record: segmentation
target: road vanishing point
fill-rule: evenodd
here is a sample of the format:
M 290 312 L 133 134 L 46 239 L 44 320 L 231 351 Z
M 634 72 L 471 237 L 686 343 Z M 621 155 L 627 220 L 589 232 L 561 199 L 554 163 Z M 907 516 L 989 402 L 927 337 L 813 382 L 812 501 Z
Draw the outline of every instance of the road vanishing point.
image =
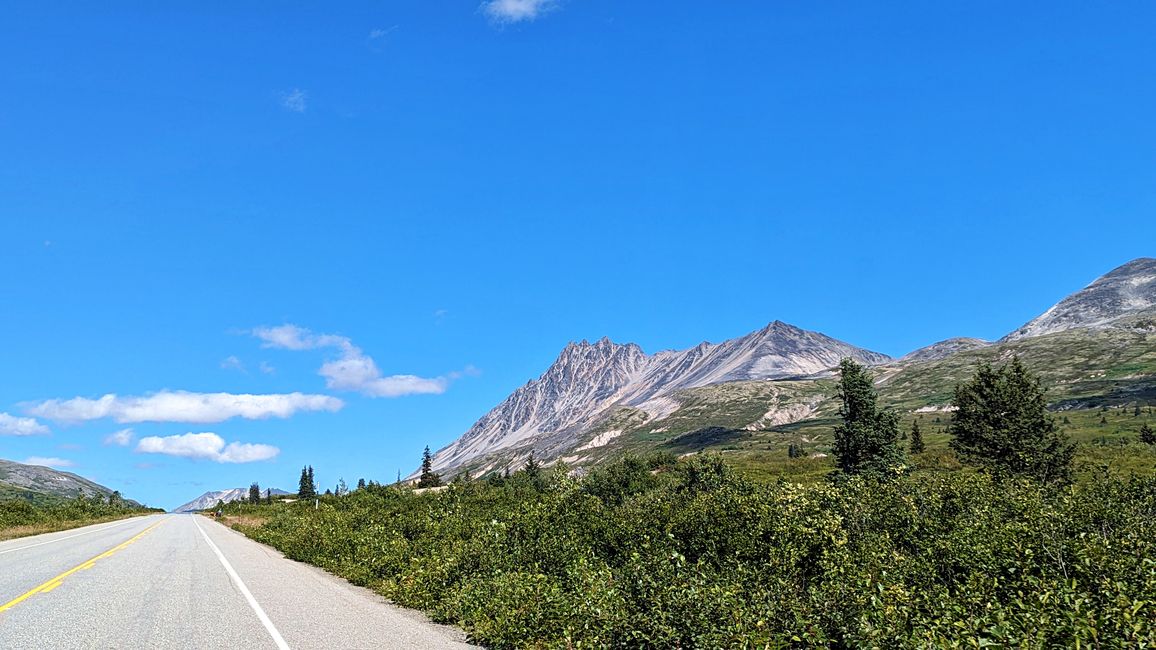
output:
M 0 543 L 0 649 L 23 649 L 282 649 L 469 648 L 462 631 L 430 623 L 421 613 L 396 607 L 371 591 L 354 586 L 315 567 L 296 562 L 203 516 L 180 514 L 141 517 Z

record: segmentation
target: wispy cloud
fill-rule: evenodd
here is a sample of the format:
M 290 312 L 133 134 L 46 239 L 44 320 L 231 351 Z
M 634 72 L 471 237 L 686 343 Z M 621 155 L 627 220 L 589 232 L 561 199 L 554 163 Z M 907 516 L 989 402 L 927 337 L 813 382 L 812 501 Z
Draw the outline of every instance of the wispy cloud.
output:
M 500 24 L 505 24 L 532 21 L 545 14 L 557 8 L 558 4 L 557 0 L 487 0 L 482 3 L 481 10 L 491 21 Z
M 53 457 L 48 457 L 32 456 L 21 462 L 27 465 L 33 465 L 57 468 L 68 468 L 76 465 L 73 461 L 65 459 Z
M 24 417 L 16 417 L 6 413 L 0 412 L 0 435 L 6 435 L 23 436 L 48 434 L 50 431 L 48 427 L 38 422 L 34 418 Z
M 261 373 L 270 375 L 276 373 L 276 368 L 269 363 L 265 361 L 261 361 L 258 367 Z
M 79 422 L 110 418 L 122 423 L 157 422 L 214 423 L 237 417 L 248 419 L 288 418 L 300 411 L 338 411 L 345 405 L 342 400 L 327 395 L 294 393 L 284 394 L 258 394 L 200 393 L 181 391 L 163 391 L 145 396 L 121 396 L 109 394 L 97 399 L 78 397 L 66 400 L 55 399 L 33 404 L 26 409 L 29 414 L 58 422 Z
M 380 41 L 386 38 L 390 34 L 398 29 L 398 25 L 394 25 L 387 28 L 375 28 L 370 31 L 368 38 L 372 41 Z
M 317 334 L 292 323 L 274 327 L 260 327 L 253 330 L 253 335 L 263 341 L 262 347 L 292 350 L 332 349 L 337 351 L 339 358 L 324 362 L 318 373 L 325 378 L 327 387 L 334 390 L 353 391 L 372 397 L 396 397 L 418 394 L 440 394 L 446 391 L 452 376 L 429 378 L 406 374 L 385 376 L 371 357 L 366 354 L 347 337 L 329 334 Z
M 290 91 L 282 94 L 280 100 L 282 107 L 292 112 L 303 113 L 307 110 L 308 98 L 308 94 L 303 90 L 299 88 L 295 88 Z
M 142 438 L 137 445 L 136 451 L 140 453 L 152 453 L 201 460 L 209 460 L 220 463 L 246 463 L 272 459 L 281 452 L 278 448 L 270 445 L 233 442 L 226 444 L 223 438 L 213 432 L 191 433 L 163 437 L 153 436 Z
M 247 373 L 245 365 L 237 356 L 229 356 L 220 362 L 220 368 L 227 370 L 235 370 L 243 373 Z
M 130 428 L 122 429 L 106 436 L 103 440 L 103 445 L 129 446 L 135 437 L 134 430 Z

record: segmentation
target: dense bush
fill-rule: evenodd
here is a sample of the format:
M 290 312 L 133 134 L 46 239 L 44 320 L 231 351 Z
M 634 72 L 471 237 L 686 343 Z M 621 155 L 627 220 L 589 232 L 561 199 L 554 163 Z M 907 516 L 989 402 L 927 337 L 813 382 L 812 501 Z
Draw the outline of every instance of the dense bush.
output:
M 111 499 L 97 495 L 88 498 L 60 499 L 51 499 L 33 502 L 25 499 L 0 499 L 0 531 L 18 527 L 49 527 L 62 528 L 92 522 L 155 511 L 121 499 L 117 495 Z
M 416 495 L 402 489 L 374 486 L 314 503 L 230 507 L 262 510 L 267 520 L 244 531 L 301 561 L 311 562 L 374 589 L 401 604 L 426 610 L 437 620 L 461 624 L 477 642 L 494 647 L 950 647 L 1139 647 L 1156 643 L 1156 480 L 1103 478 L 1060 489 L 966 473 L 927 472 L 875 480 L 854 477 L 812 485 L 755 483 L 736 477 L 718 457 L 704 456 L 681 461 L 628 459 L 576 480 L 560 473 L 454 484 L 442 492 Z

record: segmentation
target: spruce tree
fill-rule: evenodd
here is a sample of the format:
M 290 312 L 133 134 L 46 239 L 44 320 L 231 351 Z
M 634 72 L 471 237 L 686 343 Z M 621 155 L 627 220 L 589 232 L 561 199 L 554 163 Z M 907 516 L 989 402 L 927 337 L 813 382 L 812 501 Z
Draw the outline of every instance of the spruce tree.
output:
M 360 490 L 366 488 L 367 484 L 364 478 L 360 478 L 358 481 L 357 485 L 357 489 Z
M 426 446 L 423 452 L 421 468 L 421 472 L 417 486 L 419 488 L 439 487 L 442 484 L 440 475 L 434 472 L 432 468 L 432 455 L 428 446 Z
M 535 457 L 533 450 L 531 450 L 529 456 L 523 469 L 530 478 L 537 478 L 540 474 L 542 466 L 540 462 Z
M 922 432 L 919 425 L 918 418 L 912 421 L 910 437 L 910 453 L 915 454 L 922 453 L 925 449 L 925 444 L 923 438 Z
M 317 484 L 314 475 L 314 470 L 311 464 L 308 468 L 308 478 L 310 486 L 310 494 L 314 496 L 318 495 Z
M 271 489 L 266 488 L 265 503 L 267 504 L 272 504 L 272 502 Z
M 255 505 L 260 503 L 261 499 L 261 495 L 259 486 L 257 482 L 251 484 L 249 490 L 248 499 L 249 503 Z
M 949 427 L 952 448 L 963 461 L 999 477 L 1014 476 L 1034 478 L 1046 483 L 1065 482 L 1071 479 L 1071 468 L 1075 447 L 1069 444 L 1046 409 L 1046 402 L 1039 381 L 1017 358 L 997 369 L 986 363 L 980 365 L 972 379 L 956 387 L 952 404 L 956 409 Z
M 313 485 L 309 467 L 303 467 L 299 482 L 298 499 L 311 499 L 316 497 L 316 491 Z
M 842 402 L 840 413 L 842 421 L 834 430 L 835 443 L 833 450 L 840 471 L 846 474 L 865 474 L 881 476 L 904 465 L 905 455 L 898 443 L 899 437 L 898 415 L 889 409 L 880 409 L 877 405 L 877 395 L 870 375 L 865 368 L 848 358 L 841 361 L 838 394 Z
M 1151 426 L 1146 423 L 1140 428 L 1139 434 L 1139 438 L 1141 442 L 1151 445 L 1156 445 L 1156 433 Z

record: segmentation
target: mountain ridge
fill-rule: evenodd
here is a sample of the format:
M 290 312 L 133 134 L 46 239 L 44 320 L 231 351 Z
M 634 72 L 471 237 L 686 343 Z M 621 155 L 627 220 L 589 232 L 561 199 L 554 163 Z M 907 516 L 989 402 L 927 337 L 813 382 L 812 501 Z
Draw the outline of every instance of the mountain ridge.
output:
M 962 380 L 977 362 L 999 362 L 1021 353 L 1044 364 L 1045 376 L 1061 383 L 1064 406 L 1097 402 L 1096 394 L 1112 391 L 1110 401 L 1141 398 L 1152 391 L 1156 376 L 1149 376 L 1145 337 L 1156 332 L 1156 258 L 1138 258 L 1114 269 L 996 342 L 962 336 L 937 342 L 896 359 L 778 321 L 750 334 L 718 343 L 704 342 L 690 348 L 646 354 L 636 343 L 617 344 L 606 338 L 568 343 L 545 373 L 521 386 L 479 420 L 466 433 L 434 455 L 434 470 L 448 474 L 467 470 L 478 475 L 522 464 L 531 452 L 543 461 L 588 465 L 622 452 L 661 448 L 684 452 L 727 444 L 751 432 L 761 435 L 784 428 L 815 430 L 806 420 L 827 421 L 838 415 L 831 370 L 845 356 L 873 368 L 884 398 L 915 413 L 943 408 L 955 383 Z M 1082 341 L 1081 328 L 1092 334 Z
M 187 513 L 210 509 L 220 501 L 227 503 L 248 499 L 249 495 L 249 487 L 212 491 L 208 491 L 194 499 L 172 510 L 171 513 Z M 276 488 L 270 488 L 271 494 L 275 496 L 293 494 Z M 265 490 L 261 490 L 262 498 L 265 494 Z
M 78 496 L 89 497 L 98 494 L 106 497 L 112 494 L 113 490 L 88 479 L 71 472 L 66 472 L 38 465 L 30 465 L 4 459 L 0 459 L 0 487 L 4 487 L 14 496 L 30 499 L 45 498 L 74 498 Z
M 867 364 L 883 363 L 890 357 L 776 320 L 760 330 L 715 344 L 707 342 L 682 350 L 667 350 L 648 355 L 635 343 L 618 344 L 605 337 L 592 344 L 586 341 L 568 343 L 551 366 L 542 375 L 519 388 L 479 420 L 462 437 L 435 453 L 433 466 L 436 471 L 450 471 L 494 451 L 530 445 L 553 453 L 578 445 L 578 435 L 609 415 L 614 406 L 636 407 L 651 419 L 661 417 L 677 405 L 672 396 L 679 391 L 728 381 L 781 379 L 819 374 L 837 365 L 842 358 L 850 357 Z
M 1107 327 L 1126 316 L 1149 311 L 1156 311 L 1156 258 L 1145 257 L 1132 260 L 1099 277 L 1081 290 L 1069 295 L 1038 316 L 1002 338 L 1000 342 L 1005 342 L 1054 333 L 1071 329 Z

